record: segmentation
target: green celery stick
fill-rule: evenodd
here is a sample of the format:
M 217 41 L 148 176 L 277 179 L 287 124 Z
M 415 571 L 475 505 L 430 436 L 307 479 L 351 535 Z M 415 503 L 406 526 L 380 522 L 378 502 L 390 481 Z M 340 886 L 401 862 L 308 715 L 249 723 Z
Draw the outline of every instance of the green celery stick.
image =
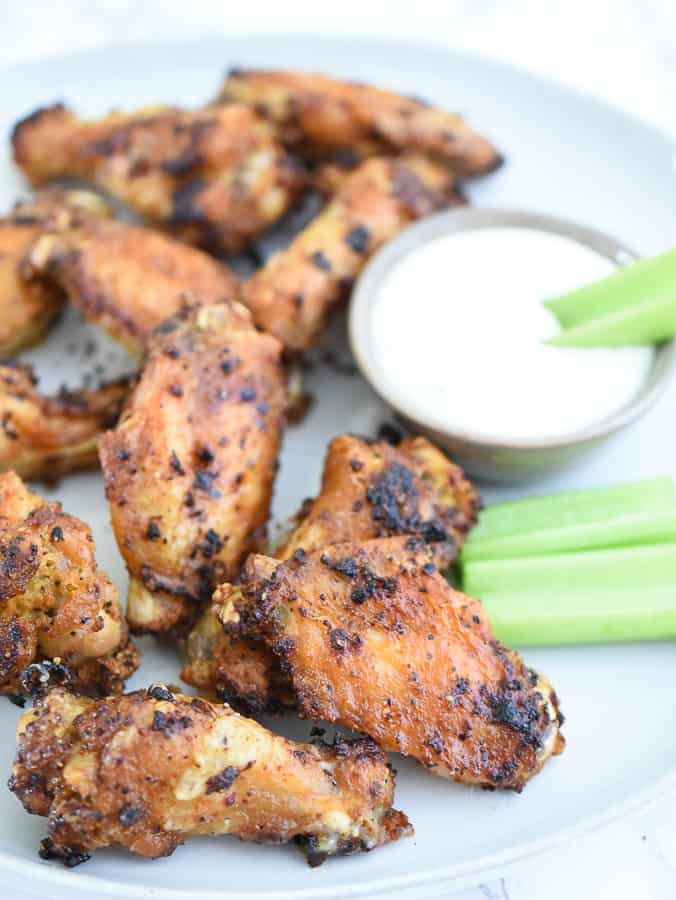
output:
M 596 347 L 615 347 L 652 344 L 671 338 L 676 334 L 676 283 L 673 296 L 659 301 L 644 303 L 624 308 L 590 320 L 564 330 L 545 342 L 551 346 L 587 348 Z
M 621 268 L 605 278 L 562 295 L 545 301 L 545 305 L 557 318 L 563 328 L 573 328 L 589 321 L 636 305 L 657 304 L 674 299 L 676 295 L 676 248 L 651 258 L 639 260 Z
M 676 502 L 676 494 L 672 478 L 666 476 L 635 482 L 531 497 L 490 506 L 481 512 L 478 525 L 469 533 L 468 546 L 482 541 L 552 528 L 559 528 L 607 521 L 616 517 L 634 514 L 666 512 L 673 510 Z
M 531 557 L 590 549 L 595 549 L 676 542 L 676 505 L 669 511 L 615 517 L 606 521 L 571 524 L 530 532 L 476 541 L 469 540 L 462 550 L 461 561 L 465 563 L 476 560 L 507 559 L 518 557 Z
M 676 592 L 670 584 L 647 588 L 641 584 L 612 591 L 603 589 L 567 591 L 518 591 L 488 593 L 483 598 L 483 604 L 490 618 L 495 636 L 509 646 L 538 646 L 591 643 L 608 643 L 618 641 L 639 641 L 676 638 Z
M 506 560 L 481 560 L 463 564 L 461 568 L 462 589 L 469 595 L 482 599 L 485 595 L 515 591 L 552 591 L 563 594 L 567 591 L 617 590 L 633 586 L 647 589 L 671 586 L 676 598 L 676 543 L 638 547 L 629 547 L 536 557 L 525 557 Z

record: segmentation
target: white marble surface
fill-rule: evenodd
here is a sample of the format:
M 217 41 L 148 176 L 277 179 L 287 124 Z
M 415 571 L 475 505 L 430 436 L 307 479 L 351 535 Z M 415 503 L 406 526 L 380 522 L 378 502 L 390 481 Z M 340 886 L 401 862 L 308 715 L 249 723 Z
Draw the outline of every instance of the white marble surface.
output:
M 621 105 L 671 131 L 676 137 L 676 2 L 672 0 L 415 0 L 312 2 L 265 0 L 247 4 L 202 0 L 163 2 L 156 0 L 42 0 L 4 0 L 0 5 L 0 62 L 6 63 L 126 41 L 160 41 L 166 37 L 246 31 L 325 31 L 423 39 L 479 51 L 549 75 Z M 655 805 L 580 841 L 508 869 L 500 879 L 452 894 L 456 900 L 586 900 L 590 898 L 621 900 L 671 900 L 676 897 L 676 796 L 663 797 Z

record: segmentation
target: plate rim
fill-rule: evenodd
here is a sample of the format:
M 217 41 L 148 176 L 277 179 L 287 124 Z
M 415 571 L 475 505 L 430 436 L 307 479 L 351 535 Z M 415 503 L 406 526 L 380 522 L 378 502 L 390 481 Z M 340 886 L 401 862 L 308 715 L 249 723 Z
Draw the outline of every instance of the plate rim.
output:
M 640 130 L 654 141 L 663 144 L 666 151 L 676 155 L 676 135 L 634 110 L 628 110 L 616 102 L 528 66 L 522 66 L 483 52 L 435 39 L 384 37 L 372 33 L 356 35 L 346 31 L 331 34 L 324 32 L 262 29 L 202 36 L 171 37 L 137 41 L 114 41 L 103 45 L 32 57 L 0 65 L 0 74 L 11 79 L 37 67 L 84 66 L 89 59 L 95 66 L 98 56 L 122 56 L 128 60 L 151 54 L 183 53 L 192 54 L 207 47 L 212 50 L 222 47 L 226 64 L 229 45 L 259 43 L 299 42 L 341 47 L 356 56 L 362 56 L 369 51 L 424 54 L 442 61 L 448 57 L 519 77 L 526 77 L 554 91 L 566 94 L 571 100 L 613 115 L 627 127 Z M 676 766 L 601 812 L 554 831 L 543 837 L 493 853 L 480 856 L 467 863 L 448 865 L 414 874 L 362 880 L 341 886 L 315 887 L 279 891 L 275 889 L 246 893 L 210 889 L 189 893 L 198 900 L 234 900 L 239 897 L 249 900 L 339 900 L 343 898 L 374 897 L 382 894 L 443 885 L 477 884 L 479 877 L 489 877 L 516 863 L 580 839 L 649 805 L 666 792 L 676 790 Z M 77 896 L 138 898 L 142 900 L 186 900 L 186 890 L 111 880 L 104 877 L 72 872 L 39 862 L 20 859 L 0 848 L 0 869 L 9 874 L 32 881 L 35 888 L 51 886 L 66 889 Z

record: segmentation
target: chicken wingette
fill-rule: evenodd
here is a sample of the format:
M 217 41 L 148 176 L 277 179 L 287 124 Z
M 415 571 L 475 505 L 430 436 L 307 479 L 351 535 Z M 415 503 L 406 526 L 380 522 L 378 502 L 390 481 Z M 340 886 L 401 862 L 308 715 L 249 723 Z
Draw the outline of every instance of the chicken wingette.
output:
M 5 472 L 0 478 L 0 694 L 21 694 L 36 686 L 54 670 L 74 688 L 88 693 L 105 694 L 122 691 L 126 679 L 138 666 L 137 652 L 129 640 L 116 589 L 106 574 L 97 567 L 92 531 L 84 522 L 63 512 L 59 503 L 49 502 L 30 492 L 14 472 Z
M 247 554 L 263 545 L 286 403 L 286 384 L 281 362 L 281 345 L 274 337 L 257 332 L 247 319 L 246 310 L 219 304 L 186 310 L 161 325 L 149 341 L 149 349 L 137 383 L 116 429 L 106 434 L 100 442 L 100 454 L 115 536 L 131 576 L 126 616 L 133 630 L 160 633 L 175 632 L 189 624 L 218 583 L 234 577 Z
M 294 149 L 311 157 L 327 157 L 343 152 L 363 155 L 387 152 L 410 152 L 423 154 L 448 163 L 458 174 L 471 175 L 489 171 L 500 165 L 501 159 L 492 142 L 469 127 L 461 116 L 391 91 L 311 73 L 290 71 L 233 69 L 228 74 L 220 92 L 220 102 L 249 104 L 276 125 L 283 141 Z
M 180 238 L 220 252 L 237 251 L 284 214 L 303 187 L 304 179 L 297 163 L 287 155 L 275 138 L 274 129 L 247 106 L 235 105 L 191 111 L 165 106 L 149 107 L 133 113 L 115 113 L 95 121 L 83 121 L 61 104 L 37 110 L 16 124 L 12 137 L 15 160 L 34 186 L 65 176 L 80 177 L 118 198 L 149 221 L 167 227 Z
M 0 472 L 12 469 L 25 478 L 52 482 L 68 472 L 97 466 L 97 440 L 101 432 L 115 424 L 129 391 L 129 380 L 123 378 L 92 390 L 62 391 L 55 396 L 45 396 L 36 389 L 36 380 L 30 367 L 0 363 Z
M 44 235 L 32 247 L 23 265 L 23 274 L 56 285 L 64 291 L 69 301 L 88 319 L 99 325 L 134 353 L 141 353 L 152 330 L 187 304 L 225 302 L 237 299 L 239 281 L 228 268 L 198 249 L 187 246 L 158 231 L 137 227 L 118 221 L 92 221 L 75 228 Z
M 41 857 L 62 859 L 69 867 L 85 861 L 98 848 L 117 844 L 145 857 L 168 856 L 191 835 L 235 835 L 243 840 L 275 844 L 295 841 L 303 847 L 312 866 L 331 856 L 372 849 L 411 833 L 406 816 L 392 808 L 394 777 L 383 752 L 369 739 L 318 745 L 288 741 L 225 706 L 171 692 L 157 683 L 145 691 L 94 701 L 55 688 L 20 718 L 17 731 L 18 747 L 9 786 L 30 813 L 48 817 L 48 837 L 42 842 Z
M 319 496 L 305 503 L 296 517 L 296 528 L 274 554 L 280 560 L 347 541 L 358 542 L 374 538 L 400 535 L 421 536 L 427 543 L 437 565 L 444 569 L 454 560 L 470 527 L 475 523 L 481 498 L 461 470 L 424 438 L 406 438 L 396 447 L 382 441 L 371 441 L 344 434 L 332 440 L 327 453 Z M 279 704 L 294 705 L 294 693 L 275 656 L 257 634 L 255 623 L 240 622 L 238 629 L 229 621 L 225 630 L 219 618 L 238 586 L 224 585 L 219 590 L 191 633 L 187 645 L 188 661 L 181 676 L 189 683 L 227 699 L 247 711 L 259 711 Z
M 476 523 L 481 501 L 477 489 L 466 479 L 462 470 L 424 437 L 406 437 L 396 447 L 385 441 L 371 441 L 351 435 L 342 435 L 331 441 L 327 452 L 319 495 L 313 500 L 305 502 L 297 515 L 294 530 L 274 556 L 287 560 L 298 548 L 308 552 L 338 543 L 407 534 L 421 536 L 429 546 L 438 565 L 443 569 L 454 561 L 469 529 Z
M 87 192 L 50 189 L 30 200 L 17 203 L 11 212 L 0 219 L 0 358 L 6 358 L 41 341 L 63 304 L 64 296 L 59 286 L 46 279 L 27 279 L 23 270 L 24 259 L 37 239 L 47 231 L 57 232 L 84 221 L 108 214 L 108 207 L 95 195 Z
M 437 569 L 428 547 L 419 537 L 399 537 L 336 545 L 306 554 L 298 550 L 286 563 L 254 555 L 246 561 L 243 588 L 232 594 L 220 617 L 224 623 L 246 621 L 264 638 L 291 681 L 301 717 L 337 722 L 369 735 L 385 749 L 413 756 L 432 772 L 467 784 L 520 790 L 550 757 L 563 749 L 557 697 L 546 679 L 527 667 L 520 655 L 497 642 L 480 603 L 453 590 Z
M 251 311 L 257 326 L 280 338 L 291 351 L 304 351 L 317 341 L 331 313 L 346 296 L 368 259 L 385 243 L 412 221 L 460 201 L 452 174 L 445 168 L 422 158 L 376 159 L 367 161 L 345 178 L 330 202 L 291 243 L 289 247 L 276 254 L 242 286 L 242 299 Z

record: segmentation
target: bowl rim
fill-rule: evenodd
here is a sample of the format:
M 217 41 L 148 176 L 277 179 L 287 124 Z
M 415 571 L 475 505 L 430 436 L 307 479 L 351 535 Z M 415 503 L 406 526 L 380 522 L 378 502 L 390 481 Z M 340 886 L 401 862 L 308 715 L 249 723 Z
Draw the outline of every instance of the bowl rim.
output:
M 588 426 L 556 437 L 511 440 L 452 426 L 438 418 L 424 415 L 402 402 L 380 376 L 383 367 L 376 364 L 370 348 L 368 316 L 382 281 L 393 265 L 421 245 L 450 234 L 494 227 L 513 227 L 543 231 L 564 236 L 595 250 L 619 266 L 641 258 L 640 254 L 618 239 L 598 229 L 550 214 L 511 208 L 460 207 L 437 213 L 407 227 L 371 258 L 360 275 L 353 291 L 348 314 L 348 331 L 351 348 L 360 371 L 376 393 L 402 417 L 426 429 L 435 431 L 451 439 L 491 450 L 531 450 L 560 449 L 594 441 L 612 434 L 637 419 L 650 409 L 667 388 L 676 358 L 676 338 L 657 343 L 652 365 L 644 384 L 634 397 L 614 413 Z

